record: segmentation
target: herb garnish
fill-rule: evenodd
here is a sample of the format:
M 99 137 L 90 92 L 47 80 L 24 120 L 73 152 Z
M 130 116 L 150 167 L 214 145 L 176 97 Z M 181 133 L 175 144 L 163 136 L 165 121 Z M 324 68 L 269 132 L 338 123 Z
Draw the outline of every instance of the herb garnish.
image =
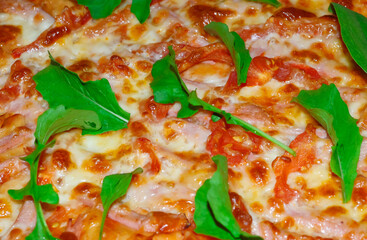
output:
M 88 7 L 90 12 L 93 19 L 98 19 L 107 17 L 112 14 L 113 10 L 120 5 L 121 1 L 122 0 L 77 0 L 78 4 L 80 4 Z M 149 16 L 150 14 L 150 5 L 152 0 L 132 0 L 132 3 L 130 11 L 133 13 L 141 24 L 145 22 Z
M 89 130 L 87 129 L 83 130 L 83 134 L 92 134 L 94 135 L 109 131 L 118 130 L 123 128 L 127 128 L 127 124 L 131 115 L 123 110 L 119 105 L 109 83 L 106 79 L 97 80 L 97 81 L 82 82 L 77 74 L 68 70 L 50 56 L 51 61 L 50 65 L 35 75 L 33 78 L 37 85 L 36 88 L 42 95 L 44 99 L 48 101 L 50 108 L 63 105 L 67 108 L 72 108 L 93 111 L 97 113 L 102 124 L 102 127 L 97 131 Z
M 327 85 L 323 84 L 318 90 L 302 90 L 297 97 L 293 98 L 293 101 L 298 103 L 305 107 L 308 111 L 327 131 L 334 145 L 332 148 L 332 155 L 330 163 L 332 172 L 341 178 L 342 182 L 342 188 L 343 202 L 346 203 L 351 199 L 355 179 L 357 175 L 356 171 L 360 153 L 360 149 L 363 138 L 360 134 L 359 129 L 356 123 L 357 120 L 351 117 L 346 104 L 342 99 L 338 90 L 334 84 Z
M 342 39 L 355 62 L 367 73 L 367 22 L 367 18 L 362 15 L 347 8 L 339 4 L 333 2 L 328 9 L 334 10 L 338 19 L 340 26 Z
M 24 158 L 30 165 L 30 179 L 28 183 L 24 188 L 17 190 L 9 190 L 8 192 L 11 197 L 16 200 L 23 200 L 25 196 L 30 196 L 33 198 L 37 214 L 37 218 L 36 225 L 31 234 L 25 238 L 29 240 L 53 240 L 57 239 L 53 237 L 50 232 L 45 221 L 40 203 L 42 202 L 50 204 L 58 204 L 59 200 L 57 193 L 53 189 L 52 184 L 40 185 L 37 184 L 37 180 L 39 160 L 41 152 L 54 144 L 55 140 L 48 143 L 48 141 L 52 135 L 74 128 L 79 128 L 92 130 L 96 130 L 100 128 L 101 124 L 96 113 L 92 111 L 84 110 L 68 109 L 66 110 L 64 106 L 59 106 L 56 108 L 51 108 L 44 112 L 38 119 L 35 134 L 35 143 L 36 149 L 31 154 Z
M 248 123 L 228 113 L 213 106 L 198 98 L 195 91 L 189 91 L 180 76 L 175 61 L 175 53 L 171 46 L 168 46 L 169 54 L 162 59 L 154 63 L 152 71 L 153 81 L 150 85 L 153 91 L 155 101 L 159 103 L 166 104 L 177 102 L 181 102 L 181 108 L 177 115 L 180 118 L 186 118 L 195 114 L 200 107 L 217 114 L 212 116 L 212 121 L 218 121 L 222 116 L 226 120 L 228 124 L 233 124 L 238 125 L 249 131 L 266 139 L 276 144 L 293 155 L 296 153 L 290 148 L 264 132 Z
M 264 3 L 269 4 L 277 8 L 281 6 L 281 3 L 279 1 L 275 0 L 251 0 L 249 1 Z
M 131 8 L 131 12 L 134 14 L 141 24 L 145 22 L 149 16 L 150 14 L 150 5 L 152 0 L 133 0 L 132 3 Z
M 99 237 L 100 240 L 102 239 L 104 224 L 110 207 L 114 201 L 126 194 L 128 188 L 134 174 L 139 174 L 143 172 L 143 169 L 139 167 L 130 173 L 118 174 L 109 175 L 105 177 L 102 184 L 101 197 L 102 202 L 103 206 L 103 213 Z
M 221 155 L 217 155 L 211 158 L 217 166 L 217 170 L 210 179 L 206 180 L 202 186 L 197 191 L 195 198 L 195 204 L 194 221 L 196 225 L 194 232 L 222 239 L 254 239 L 252 240 L 262 239 L 261 237 L 252 235 L 242 231 L 240 227 L 232 213 L 231 200 L 230 202 L 228 183 L 228 171 L 227 158 Z
M 219 22 L 212 22 L 204 27 L 204 30 L 210 34 L 218 37 L 221 39 L 228 49 L 235 65 L 237 76 L 237 81 L 238 85 L 246 82 L 247 75 L 250 64 L 252 60 L 248 50 L 246 49 L 245 44 L 242 38 L 234 31 L 230 32 L 228 27 L 226 24 Z
M 88 7 L 90 12 L 93 19 L 97 19 L 104 18 L 112 14 L 113 10 L 121 3 L 121 0 L 77 0 L 78 4 L 80 4 Z

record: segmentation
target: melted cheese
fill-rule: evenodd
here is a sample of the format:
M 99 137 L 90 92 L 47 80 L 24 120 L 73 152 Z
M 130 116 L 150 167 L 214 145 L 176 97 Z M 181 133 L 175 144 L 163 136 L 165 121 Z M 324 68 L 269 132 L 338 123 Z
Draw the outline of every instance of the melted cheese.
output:
M 91 20 L 84 26 L 59 39 L 53 45 L 24 53 L 19 59 L 35 73 L 48 66 L 47 50 L 67 67 L 85 58 L 95 64 L 94 74 L 99 78 L 108 79 L 121 107 L 131 114 L 131 122 L 143 122 L 147 130 L 137 133 L 131 128 L 93 136 L 89 135 L 81 136 L 81 130 L 73 130 L 58 135 L 54 146 L 46 150 L 43 164 L 60 198 L 59 205 L 71 210 L 65 214 L 73 214 L 84 207 L 98 211 L 102 209 L 99 200 L 86 200 L 74 195 L 77 187 L 84 183 L 89 183 L 99 189 L 105 175 L 130 172 L 140 166 L 145 171 L 134 180 L 125 196 L 117 200 L 110 211 L 116 215 L 120 208 L 126 208 L 133 214 L 160 212 L 175 214 L 184 214 L 192 222 L 190 205 L 181 206 L 180 201 L 193 202 L 197 189 L 216 171 L 213 163 L 207 157 L 210 152 L 207 143 L 213 133 L 208 124 L 209 115 L 202 112 L 188 119 L 176 119 L 180 105 L 176 103 L 169 110 L 165 119 L 154 119 L 143 115 L 141 109 L 148 98 L 152 97 L 150 67 L 146 70 L 135 67 L 140 60 L 152 64 L 166 54 L 164 42 L 179 49 L 187 45 L 198 48 L 218 40 L 205 35 L 188 11 L 195 5 L 203 5 L 204 17 L 216 16 L 220 10 L 233 12 L 222 20 L 236 31 L 264 28 L 273 22 L 269 18 L 277 9 L 267 5 L 242 0 L 208 1 L 189 1 L 165 0 L 151 6 L 151 17 L 142 26 L 131 13 L 121 22 L 108 22 L 102 32 L 89 37 L 87 32 L 105 20 Z M 270 143 L 261 144 L 261 151 L 249 153 L 241 162 L 230 167 L 230 190 L 239 194 L 252 218 L 251 232 L 272 240 L 276 232 L 264 229 L 264 223 L 268 221 L 279 230 L 279 239 L 304 235 L 341 239 L 347 234 L 356 234 L 349 239 L 362 239 L 366 234 L 363 228 L 367 212 L 367 205 L 361 199 L 342 204 L 340 185 L 330 171 L 331 143 L 324 130 L 317 129 L 316 163 L 305 170 L 290 173 L 285 183 L 298 194 L 288 203 L 283 203 L 275 197 L 274 189 L 277 182 L 277 173 L 273 168 L 273 161 L 284 154 L 284 150 Z M 288 145 L 304 132 L 307 124 L 317 124 L 304 109 L 289 101 L 299 90 L 313 88 L 318 80 L 311 79 L 301 68 L 289 80 L 281 81 L 274 76 L 267 83 L 256 86 L 245 86 L 235 93 L 224 94 L 218 89 L 226 85 L 230 73 L 235 68 L 229 64 L 212 61 L 202 61 L 180 74 L 190 90 L 198 89 L 198 97 L 224 100 L 224 109 L 255 125 Z M 275 59 L 284 59 L 293 63 L 303 64 L 316 70 L 323 81 L 336 83 L 353 117 L 360 118 L 367 103 L 364 76 L 352 71 L 353 62 L 345 53 L 336 25 L 332 25 L 329 35 L 306 35 L 298 32 L 286 37 L 271 31 L 252 35 L 245 41 L 252 57 L 260 56 Z M 43 12 L 44 19 L 38 23 L 34 23 L 34 15 L 21 15 L 0 13 L 1 24 L 20 25 L 23 30 L 18 45 L 24 45 L 33 41 L 45 30 L 53 25 L 53 19 Z M 0 186 L 0 199 L 5 199 L 11 205 L 12 213 L 0 220 L 0 236 L 9 236 L 7 232 L 16 220 L 22 203 L 14 201 L 6 194 L 7 190 L 24 186 L 29 172 L 23 172 Z M 29 129 L 34 130 L 37 117 L 45 110 L 48 104 L 40 98 L 27 99 L 22 96 L 7 105 L 3 112 L 17 112 L 27 117 Z M 327 13 L 328 1 L 315 0 L 311 1 L 287 1 L 288 5 L 311 11 L 320 16 Z M 110 60 L 113 55 L 121 57 L 129 71 L 125 73 L 104 71 L 102 62 L 107 61 L 109 65 L 113 64 Z M 53 153 L 61 149 L 70 153 L 70 165 L 68 169 L 54 167 Z M 263 119 L 240 112 L 250 104 L 269 117 L 270 124 Z M 309 58 L 293 57 L 293 52 L 307 50 L 320 56 L 316 62 Z M 12 59 L 8 55 L 8 65 L 0 69 L 0 78 L 4 84 L 9 76 Z M 141 138 L 148 139 L 153 154 L 140 148 L 137 142 Z M 125 1 L 114 12 L 128 11 L 131 1 Z M 88 225 L 80 220 L 87 217 L 80 213 L 71 222 Z M 154 158 L 159 160 L 159 173 L 152 171 Z M 127 25 L 125 33 L 115 33 L 123 24 Z M 64 231 L 69 223 L 61 219 L 60 225 Z M 358 172 L 362 175 L 366 174 L 361 163 Z M 254 168 L 256 161 L 263 164 L 261 169 Z M 157 234 L 153 239 L 165 238 L 166 234 Z M 45 210 L 47 217 L 52 217 L 53 210 Z M 285 85 L 289 87 L 293 92 L 284 90 Z M 32 146 L 30 142 L 24 143 L 24 147 Z M 332 215 L 338 208 L 342 213 Z M 172 237 L 179 239 L 181 232 Z M 326 48 L 317 47 L 321 42 Z M 181 231 L 193 232 L 190 228 Z M 334 57 L 326 57 L 329 52 Z

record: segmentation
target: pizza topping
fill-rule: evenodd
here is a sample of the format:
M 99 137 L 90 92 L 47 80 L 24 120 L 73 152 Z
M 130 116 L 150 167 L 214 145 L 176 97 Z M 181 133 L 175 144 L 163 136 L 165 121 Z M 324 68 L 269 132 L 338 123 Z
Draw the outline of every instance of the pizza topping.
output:
M 66 150 L 62 149 L 58 149 L 52 153 L 52 163 L 55 168 L 59 170 L 63 170 L 65 171 L 71 168 L 73 164 L 70 157 L 70 152 L 69 152 Z
M 13 40 L 21 33 L 21 29 L 19 27 L 10 25 L 0 25 L 0 46 L 2 46 L 8 42 Z
M 250 65 L 252 59 L 250 55 L 248 50 L 245 48 L 245 44 L 241 37 L 235 32 L 229 32 L 228 26 L 226 24 L 218 22 L 212 22 L 203 28 L 207 32 L 212 35 L 217 36 L 222 40 L 228 49 L 230 53 L 234 63 L 236 69 L 237 77 L 237 81 L 238 85 L 246 82 L 248 69 Z
M 68 70 L 56 61 L 50 56 L 51 60 L 51 64 L 46 68 L 35 75 L 33 78 L 37 84 L 36 88 L 42 95 L 44 99 L 48 101 L 51 108 L 59 105 L 63 105 L 67 108 L 71 107 L 78 109 L 91 110 L 96 112 L 101 120 L 102 126 L 98 131 L 91 131 L 83 130 L 83 134 L 97 134 L 113 130 L 118 130 L 126 127 L 130 117 L 130 114 L 124 111 L 118 104 L 115 96 L 108 81 L 105 79 L 83 83 L 78 76 L 78 75 Z M 54 79 L 51 83 L 50 79 Z M 74 101 L 74 99 L 78 99 L 78 101 Z
M 359 158 L 360 150 L 363 139 L 356 124 L 356 120 L 350 116 L 348 107 L 342 99 L 338 90 L 334 84 L 328 85 L 322 85 L 321 89 L 308 91 L 302 90 L 300 93 L 293 101 L 298 103 L 305 107 L 309 112 L 327 131 L 334 145 L 332 149 L 332 155 L 330 163 L 331 170 L 342 179 L 343 202 L 348 202 L 351 198 L 354 184 L 357 174 L 356 170 Z
M 139 107 L 140 113 L 141 111 L 142 116 L 146 117 L 151 120 L 154 121 L 158 121 L 165 118 L 168 114 L 168 112 L 172 106 L 171 104 L 164 104 L 158 103 L 155 101 L 153 96 L 146 100 L 141 102 Z
M 92 1 L 86 0 L 77 0 L 78 4 L 80 4 L 88 7 L 89 10 L 91 15 L 94 19 L 104 18 L 112 14 L 113 10 L 121 3 L 121 0 L 96 0 Z
M 217 170 L 214 174 L 211 179 L 206 180 L 202 186 L 197 191 L 195 199 L 195 205 L 194 220 L 196 225 L 195 232 L 206 235 L 222 239 L 263 239 L 260 237 L 254 236 L 246 232 L 243 232 L 232 212 L 232 209 L 228 186 L 228 172 L 227 159 L 223 156 L 217 155 L 212 158 L 217 166 Z M 237 203 L 234 207 L 236 208 Z
M 246 161 L 247 158 L 250 153 L 260 153 L 260 149 L 262 142 L 262 138 L 250 132 L 246 132 L 243 128 L 235 125 L 228 125 L 222 120 L 210 125 L 212 125 L 212 132 L 207 141 L 206 148 L 210 152 L 212 156 L 219 154 L 224 155 L 228 160 L 228 165 L 237 165 Z
M 276 183 L 274 189 L 275 197 L 285 203 L 289 203 L 292 199 L 298 195 L 297 191 L 289 187 L 287 181 L 289 173 L 300 171 L 305 171 L 311 167 L 315 163 L 316 159 L 316 150 L 315 145 L 317 138 L 316 133 L 316 129 L 312 125 L 308 125 L 304 133 L 300 134 L 292 141 L 290 145 L 296 152 L 298 156 L 292 156 L 288 153 L 286 153 L 282 156 L 275 159 L 272 164 L 272 167 L 276 176 Z
M 266 3 L 271 5 L 275 7 L 280 7 L 281 5 L 281 3 L 277 0 L 251 0 L 249 1 L 257 2 Z
M 296 154 L 294 151 L 284 144 L 248 123 L 234 116 L 233 115 L 215 107 L 198 98 L 195 91 L 189 91 L 180 76 L 175 61 L 175 53 L 170 45 L 168 55 L 162 59 L 158 61 L 153 65 L 152 74 L 154 81 L 150 84 L 153 91 L 155 101 L 165 104 L 169 103 L 173 103 L 177 101 L 181 103 L 181 108 L 176 117 L 183 118 L 190 117 L 196 113 L 200 107 L 206 110 L 211 111 L 216 114 L 211 117 L 217 121 L 223 117 L 228 124 L 233 124 L 238 125 L 249 131 L 254 133 L 269 140 L 292 154 Z
M 296 8 L 290 7 L 285 7 L 287 8 L 283 8 L 275 12 L 273 15 L 274 18 L 278 18 L 283 19 L 289 21 L 294 21 L 298 19 L 305 18 L 309 18 L 316 17 L 316 15 L 312 13 Z
M 228 17 L 232 16 L 235 13 L 231 10 L 227 9 L 221 9 L 213 6 L 205 5 L 195 5 L 193 6 L 189 7 L 188 14 L 190 18 L 194 23 L 194 24 L 200 28 L 200 30 L 206 25 L 213 21 L 218 22 L 222 22 Z
M 189 91 L 180 76 L 175 61 L 175 53 L 171 46 L 169 48 L 169 55 L 158 61 L 154 64 L 152 70 L 153 82 L 150 84 L 154 94 L 154 101 L 164 104 L 170 104 L 176 102 L 181 102 L 181 108 L 177 114 L 177 117 L 181 118 L 185 118 L 194 115 L 197 111 L 189 107 L 188 99 L 188 95 Z
M 59 200 L 58 196 L 51 184 L 43 185 L 37 185 L 37 175 L 40 155 L 42 151 L 54 143 L 55 142 L 47 143 L 51 136 L 53 135 L 70 129 L 76 127 L 95 130 L 101 127 L 100 126 L 97 114 L 91 111 L 81 110 L 75 110 L 71 109 L 67 110 L 62 106 L 55 109 L 49 109 L 38 118 L 36 131 L 35 132 L 36 142 L 35 140 L 36 149 L 24 159 L 30 164 L 31 173 L 30 180 L 24 188 L 17 190 L 9 190 L 9 195 L 16 200 L 21 200 L 25 198 L 25 196 L 32 196 L 35 206 L 37 214 L 37 222 L 35 227 L 29 237 L 31 239 L 40 239 L 44 238 L 49 239 L 54 239 L 49 231 L 45 221 L 40 203 L 43 202 L 51 204 L 57 204 Z
M 76 7 L 74 8 L 67 8 L 57 17 L 55 27 L 47 30 L 40 35 L 35 41 L 28 45 L 16 48 L 12 51 L 12 55 L 14 58 L 18 58 L 25 52 L 32 50 L 37 50 L 42 47 L 49 46 L 54 43 L 59 39 L 71 33 L 71 31 L 75 30 L 81 27 L 87 23 L 90 19 L 90 15 L 83 6 L 82 9 Z
M 161 169 L 161 164 L 159 159 L 156 155 L 154 151 L 154 147 L 150 140 L 146 138 L 138 138 L 135 143 L 136 144 L 138 149 L 140 152 L 148 154 L 149 158 L 150 156 L 151 162 L 148 164 L 150 165 L 150 169 L 149 172 L 155 175 L 158 174 Z
M 149 16 L 150 12 L 150 5 L 152 1 L 153 0 L 133 0 L 132 3 L 131 8 L 131 12 L 134 14 L 141 24 L 145 22 Z
M 136 169 L 130 173 L 120 174 L 115 174 L 107 176 L 103 179 L 101 194 L 101 197 L 104 211 L 103 212 L 101 227 L 99 237 L 100 240 L 102 239 L 104 223 L 106 219 L 108 212 L 108 210 L 113 203 L 115 201 L 119 198 L 126 194 L 126 193 L 131 181 L 134 174 L 139 174 L 143 172 L 142 168 L 138 168 Z
M 252 217 L 248 212 L 245 205 L 244 204 L 242 199 L 241 196 L 234 192 L 229 192 L 229 196 L 231 201 L 232 208 L 232 212 L 238 223 L 242 231 L 247 232 L 251 232 L 252 218 Z
M 0 91 L 0 103 L 4 104 L 9 101 L 16 99 L 19 95 L 23 95 L 26 97 L 30 97 L 37 94 L 35 88 L 35 84 L 32 80 L 32 76 L 33 74 L 31 70 L 22 64 L 22 63 L 19 59 L 12 64 L 10 76 L 8 80 Z
M 331 3 L 332 8 L 335 12 L 339 22 L 341 31 L 342 38 L 349 52 L 357 64 L 367 73 L 367 50 L 365 47 L 367 43 L 367 18 L 362 15 L 347 8 L 339 4 L 335 3 Z

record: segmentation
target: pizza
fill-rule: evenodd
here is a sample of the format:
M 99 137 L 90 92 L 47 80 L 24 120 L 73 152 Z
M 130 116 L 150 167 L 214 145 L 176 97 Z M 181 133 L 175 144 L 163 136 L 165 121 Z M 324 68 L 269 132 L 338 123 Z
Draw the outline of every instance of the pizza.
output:
M 367 64 L 365 45 L 367 41 L 367 1 L 359 0 L 313 1 L 291 0 L 156 0 L 150 1 L 0 0 L 0 238 L 4 240 L 27 239 L 63 240 L 86 239 L 275 239 L 280 240 L 367 239 Z

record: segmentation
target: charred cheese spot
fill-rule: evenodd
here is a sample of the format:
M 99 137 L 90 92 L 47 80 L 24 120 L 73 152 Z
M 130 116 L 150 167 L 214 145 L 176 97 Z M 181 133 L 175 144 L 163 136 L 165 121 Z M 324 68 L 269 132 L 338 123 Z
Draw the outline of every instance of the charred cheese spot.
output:
M 144 136 L 149 133 L 149 131 L 145 125 L 145 124 L 139 121 L 135 121 L 133 122 L 129 122 L 129 126 L 128 127 L 131 132 L 132 132 L 133 136 L 140 137 Z
M 105 156 L 101 154 L 95 154 L 92 158 L 83 162 L 83 166 L 85 169 L 94 173 L 102 173 L 102 174 L 106 173 L 110 170 L 112 166 L 110 162 L 111 161 L 106 160 Z
M 0 25 L 0 47 L 4 46 L 7 43 L 11 41 L 16 39 L 17 37 L 21 32 L 21 28 L 17 26 L 9 25 Z
M 153 65 L 151 65 L 153 64 L 147 61 L 141 60 L 135 63 L 135 67 L 139 70 L 143 72 L 148 73 L 151 71 Z
M 123 144 L 122 145 L 121 144 L 116 152 L 116 154 L 115 158 L 118 159 L 130 154 L 131 154 L 132 150 L 132 149 L 131 145 Z
M 14 62 L 11 68 L 11 72 L 9 78 L 2 89 L 0 91 L 0 103 L 4 103 L 13 100 L 23 93 L 25 97 L 30 97 L 34 95 L 39 95 L 35 88 L 35 83 L 32 79 L 33 74 L 31 70 L 23 65 L 20 60 Z
M 12 239 L 16 240 L 20 240 L 24 238 L 25 238 L 24 234 L 22 230 L 18 228 L 13 228 L 15 229 L 12 229 L 9 235 L 9 238 Z
M 284 218 L 279 224 L 279 227 L 283 229 L 288 229 L 292 228 L 295 224 L 294 218 L 290 217 L 288 217 Z
M 251 210 L 254 212 L 258 213 L 262 213 L 264 211 L 264 207 L 260 202 L 256 201 L 254 202 L 250 205 Z
M 367 182 L 366 178 L 361 176 L 357 176 L 354 187 L 352 195 L 352 200 L 357 206 L 361 208 L 365 206 L 367 202 L 367 197 L 366 199 L 367 193 Z
M 331 181 L 327 184 L 322 185 L 316 190 L 318 190 L 318 194 L 323 197 L 328 198 L 334 198 L 340 190 L 338 190 L 339 188 L 340 187 L 336 186 L 335 182 L 331 182 Z
M 161 10 L 156 14 L 152 20 L 153 25 L 158 25 L 162 23 L 162 21 L 163 21 L 169 16 L 169 12 L 167 10 L 163 9 L 164 10 Z
M 5 218 L 10 217 L 12 213 L 12 209 L 11 205 L 6 199 L 2 198 L 0 198 L 0 218 Z
M 322 214 L 325 215 L 329 216 L 338 217 L 347 213 L 347 211 L 344 207 L 340 206 L 331 206 L 322 211 Z
M 335 59 L 335 50 L 328 48 L 325 43 L 319 42 L 315 43 L 314 42 L 311 46 L 311 48 L 322 52 L 323 56 L 324 56 L 328 59 L 332 59 L 331 60 Z
M 241 230 L 246 232 L 251 233 L 252 218 L 250 214 L 248 212 L 245 206 L 241 197 L 241 196 L 234 192 L 230 192 L 229 195 L 231 200 L 232 208 L 232 212 L 234 216 L 239 224 L 241 228 Z
M 256 16 L 259 11 L 259 9 L 254 7 L 250 7 L 246 9 L 246 14 L 249 16 Z
M 163 132 L 165 138 L 170 141 L 176 138 L 177 137 L 179 137 L 181 131 L 180 130 L 184 128 L 185 124 L 186 124 L 185 121 L 179 120 L 169 120 L 164 123 L 164 127 Z
M 125 79 L 125 80 L 122 87 L 122 93 L 127 94 L 133 93 L 137 92 L 135 88 L 128 79 Z
M 258 185 L 265 185 L 268 183 L 269 177 L 269 172 L 268 174 L 269 169 L 268 165 L 264 160 L 260 159 L 261 160 L 258 160 L 251 162 L 249 167 L 247 170 L 250 176 L 252 181 Z
M 309 18 L 316 17 L 316 15 L 310 12 L 305 11 L 297 8 L 289 7 L 285 7 L 275 12 L 273 16 L 275 18 L 277 18 L 292 22 L 293 21 L 303 18 Z
M 87 198 L 91 199 L 95 201 L 99 201 L 100 199 L 100 194 L 101 188 L 91 183 L 85 182 L 78 184 L 73 190 L 72 189 L 71 198 L 76 199 L 83 198 Z
M 70 156 L 70 152 L 64 149 L 58 149 L 52 153 L 52 160 L 51 160 L 54 167 L 55 165 L 56 169 L 65 171 L 69 169 L 74 165 L 71 160 Z
M 106 57 L 102 57 L 98 62 L 98 70 L 103 73 L 108 73 L 114 75 L 125 77 L 129 77 L 133 74 L 133 70 L 128 67 L 127 64 L 126 59 L 123 58 L 117 55 L 112 55 L 109 60 Z
M 83 59 L 75 63 L 68 67 L 69 70 L 77 73 L 82 80 L 84 81 L 97 80 L 97 72 L 96 74 L 97 65 L 92 61 L 87 59 Z
M 192 22 L 201 29 L 206 25 L 213 21 L 218 22 L 222 22 L 228 17 L 233 15 L 235 13 L 231 10 L 227 9 L 222 9 L 207 5 L 193 5 L 188 11 L 188 15 Z
M 141 38 L 141 37 L 147 30 L 147 26 L 143 24 L 140 24 L 136 25 L 130 28 L 130 32 L 129 37 L 134 40 L 137 41 Z
M 319 62 L 320 58 L 320 56 L 316 53 L 309 50 L 300 50 L 302 51 L 293 50 L 291 54 L 293 57 L 304 61 L 307 60 L 311 61 L 311 62 L 315 63 Z
M 272 210 L 276 213 L 280 214 L 284 213 L 284 203 L 281 199 L 274 197 L 272 197 L 268 199 L 268 204 L 271 210 Z

